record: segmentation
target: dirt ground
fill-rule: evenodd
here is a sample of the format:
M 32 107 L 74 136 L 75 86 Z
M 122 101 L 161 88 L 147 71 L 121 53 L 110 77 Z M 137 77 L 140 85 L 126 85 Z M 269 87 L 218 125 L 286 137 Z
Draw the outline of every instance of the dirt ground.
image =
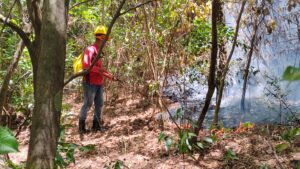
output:
M 158 114 L 162 112 L 157 107 L 146 105 L 142 99 L 132 97 L 119 99 L 113 101 L 106 101 L 106 105 L 103 114 L 104 124 L 106 131 L 95 133 L 91 132 L 87 134 L 80 135 L 77 130 L 77 124 L 79 112 L 81 105 L 81 96 L 77 93 L 73 93 L 65 96 L 64 100 L 65 112 L 68 116 L 66 116 L 65 123 L 72 124 L 72 127 L 68 128 L 66 132 L 66 141 L 80 145 L 95 145 L 95 150 L 87 152 L 75 151 L 75 163 L 70 165 L 68 169 L 93 169 L 112 168 L 118 160 L 124 165 L 120 168 L 141 169 L 219 169 L 223 168 L 230 169 L 257 169 L 296 168 L 296 164 L 295 160 L 300 160 L 298 151 L 296 146 L 280 153 L 276 153 L 274 147 L 283 141 L 279 138 L 280 132 L 285 128 L 277 126 L 257 126 L 249 128 L 239 128 L 228 131 L 214 131 L 219 138 L 207 149 L 202 154 L 196 153 L 192 155 L 183 155 L 175 152 L 172 146 L 170 153 L 166 153 L 163 143 L 158 142 L 159 135 L 162 131 L 176 139 L 176 126 L 169 120 L 163 120 L 163 125 L 161 120 L 157 120 Z M 11 160 L 15 162 L 25 161 L 28 145 L 29 134 L 28 130 L 23 130 L 19 137 L 20 145 L 20 152 L 11 154 L 10 155 Z M 236 154 L 237 159 L 230 159 L 224 154 L 230 149 Z M 90 129 L 92 121 L 92 110 L 88 115 L 87 125 Z M 212 131 L 204 130 L 198 137 L 209 135 Z

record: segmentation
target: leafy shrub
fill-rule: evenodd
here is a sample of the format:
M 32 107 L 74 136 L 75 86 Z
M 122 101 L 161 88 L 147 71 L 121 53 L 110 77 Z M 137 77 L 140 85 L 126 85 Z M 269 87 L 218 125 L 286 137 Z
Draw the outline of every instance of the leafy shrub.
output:
M 175 152 L 178 152 L 182 154 L 191 154 L 194 152 L 195 152 L 207 149 L 210 146 L 216 141 L 216 137 L 215 136 L 205 137 L 201 140 L 200 141 L 196 141 L 196 143 L 193 143 L 195 137 L 197 137 L 196 135 L 188 130 L 183 129 L 185 130 L 180 130 L 178 133 L 178 137 L 177 141 L 173 143 L 173 139 L 169 136 L 162 132 L 160 133 L 159 138 L 159 142 L 164 142 L 166 151 L 169 152 L 172 146 L 173 145 Z
M 194 55 L 198 55 L 204 52 L 205 52 L 211 48 L 211 23 L 210 23 L 206 20 L 205 20 L 198 18 L 193 21 L 193 27 L 192 31 L 188 33 L 183 42 L 183 43 L 186 47 L 187 51 L 193 54 Z M 234 34 L 233 29 L 226 26 L 222 24 L 218 24 L 218 37 L 219 43 L 221 43 L 232 40 Z

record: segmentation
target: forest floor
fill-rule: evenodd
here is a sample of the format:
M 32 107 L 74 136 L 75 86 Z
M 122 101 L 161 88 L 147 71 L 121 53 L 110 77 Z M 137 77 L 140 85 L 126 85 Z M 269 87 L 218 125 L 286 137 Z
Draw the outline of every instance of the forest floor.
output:
M 170 120 L 164 120 L 163 126 L 157 114 L 162 113 L 157 107 L 145 104 L 146 102 L 141 99 L 133 97 L 127 98 L 121 98 L 114 101 L 106 100 L 103 118 L 106 131 L 94 133 L 92 132 L 82 135 L 78 134 L 78 115 L 82 104 L 80 94 L 77 92 L 65 96 L 63 106 L 67 113 L 64 123 L 72 125 L 66 131 L 66 142 L 74 143 L 78 145 L 94 145 L 95 149 L 87 152 L 76 150 L 74 154 L 75 158 L 75 163 L 71 163 L 67 168 L 74 169 L 92 169 L 113 168 L 118 163 L 124 165 L 120 168 L 141 169 L 207 169 L 219 169 L 223 168 L 250 169 L 292 168 L 296 168 L 296 160 L 300 160 L 300 153 L 296 150 L 299 143 L 294 142 L 286 150 L 279 153 L 275 151 L 275 146 L 283 142 L 279 135 L 287 128 L 280 126 L 251 126 L 246 128 L 242 126 L 236 129 L 215 131 L 218 139 L 208 147 L 202 155 L 198 153 L 191 155 L 182 155 L 174 151 L 175 147 L 171 147 L 170 153 L 166 153 L 163 142 L 158 142 L 159 135 L 162 131 L 173 138 L 173 143 L 177 140 L 176 127 Z M 26 155 L 28 148 L 29 133 L 27 129 L 22 132 L 18 138 L 20 142 L 20 152 L 11 154 L 10 155 L 11 160 L 17 163 L 26 160 Z M 212 132 L 208 130 L 203 130 L 198 137 L 209 136 Z M 92 120 L 92 110 L 88 115 L 87 124 L 90 129 Z

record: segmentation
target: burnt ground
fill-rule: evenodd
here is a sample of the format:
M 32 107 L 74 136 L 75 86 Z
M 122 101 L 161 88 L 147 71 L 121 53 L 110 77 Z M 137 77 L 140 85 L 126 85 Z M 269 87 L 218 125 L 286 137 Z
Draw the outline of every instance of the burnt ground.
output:
M 103 116 L 106 131 L 95 133 L 91 132 L 84 135 L 79 135 L 77 128 L 77 123 L 79 112 L 81 105 L 81 97 L 78 92 L 74 92 L 64 97 L 64 113 L 68 115 L 64 119 L 64 124 L 72 124 L 66 131 L 66 142 L 74 143 L 78 145 L 94 145 L 95 149 L 87 152 L 75 151 L 75 163 L 70 164 L 68 168 L 73 169 L 93 169 L 112 168 L 119 160 L 124 166 L 120 168 L 141 169 L 206 169 L 230 169 L 234 168 L 238 169 L 277 168 L 296 168 L 296 164 L 295 160 L 300 160 L 299 148 L 296 142 L 292 142 L 290 147 L 281 152 L 276 152 L 274 148 L 277 144 L 285 142 L 280 138 L 280 134 L 287 128 L 282 126 L 253 126 L 246 128 L 242 126 L 236 129 L 225 129 L 214 131 L 205 130 L 200 133 L 199 138 L 210 135 L 213 131 L 217 137 L 217 141 L 210 145 L 204 152 L 191 155 L 183 155 L 175 151 L 175 146 L 171 147 L 170 153 L 166 153 L 163 143 L 158 142 L 159 135 L 162 131 L 173 138 L 173 143 L 177 140 L 176 127 L 169 119 L 157 120 L 159 116 L 157 114 L 161 113 L 160 109 L 154 106 L 148 104 L 142 99 L 131 96 L 127 98 L 122 98 L 111 101 L 106 101 Z M 19 135 L 20 147 L 20 153 L 10 154 L 11 160 L 17 163 L 26 160 L 26 155 L 28 147 L 29 132 L 27 128 Z M 88 115 L 87 125 L 90 129 L 92 121 L 92 110 Z M 229 149 L 236 154 L 235 158 L 230 158 L 226 153 Z

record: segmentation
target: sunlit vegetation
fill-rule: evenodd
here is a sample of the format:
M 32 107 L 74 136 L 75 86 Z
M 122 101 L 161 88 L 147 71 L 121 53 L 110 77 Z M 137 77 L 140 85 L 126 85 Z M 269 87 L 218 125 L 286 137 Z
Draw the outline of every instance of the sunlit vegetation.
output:
M 211 0 L 86 0 L 73 0 L 69 1 L 51 0 L 38 1 L 26 0 L 1 0 L 0 6 L 0 168 L 53 168 L 57 169 L 70 168 L 183 168 L 300 168 L 300 91 L 299 87 L 300 73 L 299 47 L 300 35 L 300 0 L 275 1 L 271 0 L 249 0 L 233 1 Z M 99 132 L 77 133 L 79 113 L 82 103 L 82 76 L 90 72 L 73 73 L 73 60 L 96 40 L 92 30 L 99 25 L 105 25 L 109 31 L 98 59 L 102 59 L 104 67 L 114 75 L 114 81 L 105 80 L 105 98 L 102 121 L 105 131 Z M 89 112 L 87 122 L 89 128 L 90 123 Z

